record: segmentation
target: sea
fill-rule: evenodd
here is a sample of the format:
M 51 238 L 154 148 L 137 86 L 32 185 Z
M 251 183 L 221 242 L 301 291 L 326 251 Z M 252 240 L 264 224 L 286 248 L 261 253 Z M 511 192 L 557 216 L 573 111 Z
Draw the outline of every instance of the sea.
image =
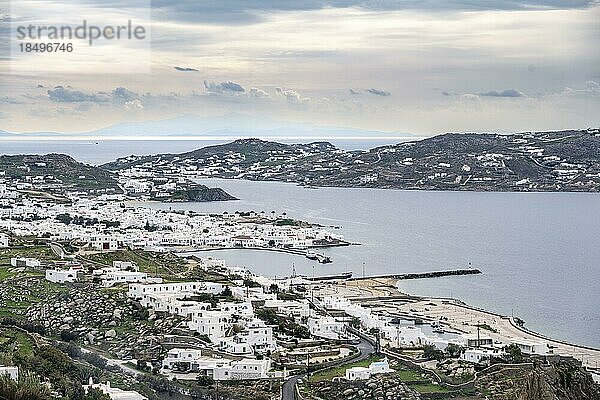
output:
M 356 245 L 318 250 L 332 258 L 332 264 L 319 264 L 300 256 L 283 253 L 246 250 L 225 250 L 202 252 L 203 255 L 226 259 L 232 265 L 244 266 L 256 273 L 272 277 L 289 276 L 295 270 L 298 274 L 321 275 L 350 271 L 356 276 L 436 271 L 463 268 L 478 268 L 483 274 L 427 279 L 400 281 L 399 290 L 416 295 L 452 297 L 488 310 L 521 318 L 528 328 L 554 338 L 600 348 L 600 193 L 536 193 L 416 191 L 347 188 L 306 188 L 289 183 L 215 179 L 199 180 L 210 187 L 221 187 L 240 201 L 202 203 L 145 203 L 149 207 L 193 210 L 208 213 L 243 211 L 286 212 L 289 217 L 321 224 Z M 128 154 L 154 154 L 160 152 L 181 152 L 216 143 L 198 142 L 133 142 L 121 141 L 101 142 L 0 142 L 0 153 L 6 154 L 59 152 L 69 154 L 81 162 L 100 164 Z M 336 143 L 345 149 L 363 149 L 386 143 Z

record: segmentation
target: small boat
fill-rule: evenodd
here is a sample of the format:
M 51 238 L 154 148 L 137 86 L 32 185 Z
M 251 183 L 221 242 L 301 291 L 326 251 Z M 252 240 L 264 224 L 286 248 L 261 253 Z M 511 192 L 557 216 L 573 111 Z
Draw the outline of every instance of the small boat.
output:
M 313 251 L 308 250 L 305 255 L 308 259 L 315 260 L 319 259 L 318 258 L 318 254 Z
M 319 256 L 318 258 L 318 262 L 322 264 L 324 264 L 331 263 L 332 261 L 330 257 L 326 256 Z

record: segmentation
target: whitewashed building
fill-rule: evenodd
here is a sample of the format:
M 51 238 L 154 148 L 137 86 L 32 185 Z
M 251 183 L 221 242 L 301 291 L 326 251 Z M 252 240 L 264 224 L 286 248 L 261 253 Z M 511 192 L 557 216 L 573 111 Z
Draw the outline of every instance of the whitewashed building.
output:
M 0 376 L 7 376 L 11 379 L 15 381 L 18 381 L 19 377 L 19 368 L 16 366 L 0 366 Z
M 139 271 L 139 267 L 133 262 L 129 261 L 118 261 L 114 260 L 112 264 L 113 268 L 116 268 L 120 270 Z
M 337 340 L 341 338 L 345 333 L 345 323 L 338 321 L 333 317 L 327 316 L 325 317 L 312 317 L 308 318 L 307 324 L 311 335 L 319 337 L 328 339 Z
M 113 251 L 117 250 L 123 246 L 123 242 L 116 237 L 111 235 L 93 235 L 90 239 L 90 245 L 94 250 L 103 251 Z
M 198 281 L 194 282 L 182 282 L 158 284 L 129 284 L 128 297 L 136 299 L 142 299 L 145 295 L 152 294 L 178 294 L 182 295 L 186 293 L 192 294 L 207 293 L 216 295 L 221 293 L 224 289 L 225 285 L 213 282 L 205 282 Z
M 473 363 L 489 365 L 492 357 L 499 357 L 503 355 L 503 351 L 496 349 L 480 349 L 476 348 L 474 349 L 467 349 L 460 355 L 460 359 L 469 362 Z
M 102 286 L 106 287 L 110 287 L 116 284 L 127 283 L 155 282 L 162 282 L 162 278 L 149 278 L 147 273 L 131 271 L 113 270 L 108 271 L 102 275 Z
M 225 314 L 220 311 L 201 311 L 191 317 L 191 319 L 188 323 L 188 328 L 191 330 L 207 336 L 213 342 L 218 342 L 219 339 L 225 336 L 226 331 L 233 321 L 230 315 Z
M 28 267 L 33 268 L 38 267 L 42 264 L 41 263 L 40 261 L 34 258 L 17 257 L 13 257 L 12 259 L 11 257 L 11 266 L 16 267 Z
M 346 369 L 345 376 L 346 380 L 362 380 L 369 379 L 372 375 L 383 374 L 394 372 L 394 370 L 389 367 L 389 363 L 386 357 L 380 361 L 373 362 L 367 367 L 354 367 Z
M 271 367 L 271 359 L 258 360 L 249 358 L 244 358 L 240 360 L 233 360 L 222 358 L 217 358 L 203 355 L 201 350 L 191 349 L 171 349 L 163 361 L 163 368 L 162 372 L 166 374 L 179 372 L 184 373 L 194 373 L 207 376 L 219 381 L 234 379 L 263 379 L 269 377 L 268 373 Z
M 71 269 L 67 270 L 53 269 L 49 269 L 45 271 L 45 279 L 51 282 L 58 283 L 74 282 L 78 280 L 78 270 Z
M 9 246 L 9 240 L 8 236 L 4 234 L 0 234 L 0 248 L 8 248 Z
M 513 344 L 515 344 L 520 348 L 523 353 L 533 355 L 547 355 L 552 353 L 552 352 L 546 343 L 538 341 L 534 341 L 522 339 L 513 341 Z
M 147 398 L 135 391 L 127 391 L 116 388 L 111 387 L 110 380 L 105 383 L 94 384 L 91 377 L 88 385 L 83 385 L 83 390 L 87 393 L 92 389 L 97 389 L 103 393 L 108 395 L 112 400 L 147 400 Z

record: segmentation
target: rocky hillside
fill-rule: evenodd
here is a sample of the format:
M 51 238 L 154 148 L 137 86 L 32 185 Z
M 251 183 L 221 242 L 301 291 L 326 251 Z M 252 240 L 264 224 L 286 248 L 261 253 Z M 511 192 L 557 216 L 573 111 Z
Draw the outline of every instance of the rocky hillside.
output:
M 210 188 L 204 185 L 194 185 L 188 188 L 176 190 L 166 198 L 154 198 L 155 200 L 179 202 L 206 202 L 219 201 L 238 200 L 236 198 L 220 188 Z
M 578 361 L 561 357 L 554 360 L 550 359 L 546 362 L 537 359 L 532 368 L 507 368 L 481 379 L 477 383 L 477 389 L 481 397 L 491 400 L 585 400 L 600 399 L 600 385 L 594 383 L 590 374 L 585 372 Z
M 45 155 L 0 155 L 0 174 L 4 171 L 4 177 L 11 183 L 19 183 L 24 187 L 29 187 L 36 190 L 66 189 L 84 191 L 107 192 L 120 192 L 118 184 L 111 173 L 105 170 L 78 162 L 70 156 L 62 154 L 49 154 Z
M 326 142 L 290 145 L 253 139 L 238 140 L 229 144 L 207 147 L 178 155 L 168 154 L 140 157 L 131 155 L 102 166 L 107 170 L 128 174 L 143 172 L 156 176 L 167 175 L 182 175 L 195 178 L 208 177 L 239 178 L 253 180 L 274 180 L 292 182 L 313 186 L 368 187 L 379 188 L 441 190 L 506 191 L 600 191 L 600 132 L 593 130 L 529 133 L 520 133 L 509 135 L 487 134 L 446 134 L 422 140 L 378 147 L 367 151 L 343 151 Z

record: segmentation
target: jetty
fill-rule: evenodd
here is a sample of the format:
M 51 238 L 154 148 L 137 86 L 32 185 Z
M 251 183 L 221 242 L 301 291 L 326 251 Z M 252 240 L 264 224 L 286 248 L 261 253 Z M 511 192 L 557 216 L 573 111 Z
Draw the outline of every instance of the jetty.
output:
M 377 279 L 394 279 L 398 280 L 421 279 L 434 278 L 450 276 L 472 275 L 481 274 L 482 272 L 478 269 L 458 269 L 456 270 L 450 270 L 429 272 L 415 273 L 393 274 L 373 275 L 361 277 L 353 277 L 346 279 L 352 281 L 358 280 Z
M 304 279 L 308 281 L 312 281 L 315 282 L 319 281 L 338 280 L 349 280 L 352 276 L 352 272 L 341 272 L 343 273 L 329 275 L 315 276 L 317 277 L 300 276 Z

